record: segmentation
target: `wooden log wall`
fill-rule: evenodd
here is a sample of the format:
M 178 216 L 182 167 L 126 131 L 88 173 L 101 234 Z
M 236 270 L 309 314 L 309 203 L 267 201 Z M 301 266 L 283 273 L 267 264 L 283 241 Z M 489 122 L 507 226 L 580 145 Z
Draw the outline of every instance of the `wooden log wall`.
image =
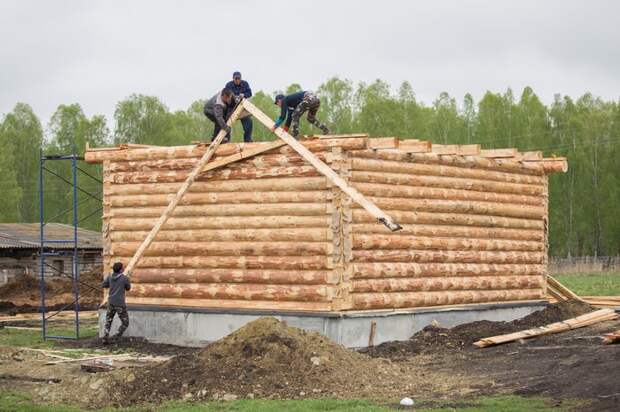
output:
M 329 311 L 342 306 L 344 262 L 340 240 L 343 225 L 339 225 L 343 199 L 317 171 L 287 147 L 281 147 L 220 168 L 202 173 L 138 264 L 132 278 L 134 285 L 128 296 L 128 304 L 216 307 L 222 308 Z M 171 147 L 135 149 L 115 152 L 95 151 L 86 153 L 90 161 L 104 161 L 104 254 L 107 269 L 116 261 L 128 262 L 206 148 Z M 329 165 L 334 164 L 334 157 L 342 158 L 342 148 L 361 149 L 366 147 L 365 138 L 305 142 L 306 146 Z M 242 149 L 243 145 L 221 145 L 214 160 L 233 154 L 230 146 Z M 244 145 L 250 149 L 257 145 Z
M 375 224 L 352 204 L 352 223 L 350 307 L 359 310 L 413 307 L 544 299 L 546 264 L 547 171 L 542 164 L 468 156 L 443 155 L 438 153 L 408 153 L 397 151 L 351 150 L 349 180 L 353 186 L 405 227 L 396 234 Z
M 304 145 L 404 228 L 392 233 L 333 185 L 287 145 L 246 158 L 242 155 L 261 148 L 260 144 L 225 144 L 218 148 L 214 161 L 238 154 L 242 160 L 201 173 L 144 256 L 133 274 L 134 286 L 127 301 L 131 304 L 246 309 L 333 311 L 387 309 L 545 299 L 546 292 L 548 174 L 567 170 L 565 158 L 543 158 L 539 152 L 519 153 L 514 149 L 480 150 L 480 146 L 440 146 L 416 140 L 402 142 L 395 138 L 337 137 L 303 141 Z M 86 153 L 86 161 L 104 164 L 104 262 L 107 270 L 115 260 L 128 262 L 207 147 L 205 145 L 170 147 L 147 147 L 128 150 L 96 149 Z

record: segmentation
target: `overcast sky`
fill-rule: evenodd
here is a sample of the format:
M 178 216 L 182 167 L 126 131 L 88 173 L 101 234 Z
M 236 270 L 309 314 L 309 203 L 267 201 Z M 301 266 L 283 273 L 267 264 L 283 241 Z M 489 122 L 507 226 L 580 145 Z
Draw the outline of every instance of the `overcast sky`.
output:
M 0 114 L 10 111 L 16 102 L 28 102 L 46 125 L 58 104 L 80 103 L 88 116 L 104 113 L 110 122 L 117 102 L 134 92 L 158 96 L 171 110 L 187 108 L 194 100 L 211 96 L 229 80 L 234 70 L 240 70 L 255 90 L 275 91 L 295 82 L 310 91 L 332 76 L 370 82 L 378 78 L 388 81 L 395 90 L 404 79 L 411 83 L 419 100 L 430 104 L 443 90 L 460 100 L 467 91 L 479 98 L 486 90 L 502 91 L 511 86 L 517 95 L 528 84 L 547 103 L 557 92 L 577 97 L 588 91 L 609 100 L 620 98 L 620 1 L 495 1 L 343 1 L 339 0 L 271 1 L 227 0 L 211 1 L 60 1 L 0 0 Z

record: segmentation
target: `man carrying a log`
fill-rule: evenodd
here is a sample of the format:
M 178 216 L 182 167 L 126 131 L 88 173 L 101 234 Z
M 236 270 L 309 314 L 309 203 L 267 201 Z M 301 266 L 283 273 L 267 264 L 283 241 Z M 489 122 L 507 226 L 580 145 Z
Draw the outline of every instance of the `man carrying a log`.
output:
M 102 284 L 102 288 L 109 288 L 108 302 L 106 314 L 106 319 L 103 339 L 104 343 L 108 343 L 110 331 L 115 314 L 117 314 L 121 322 L 121 324 L 115 337 L 120 338 L 129 325 L 129 319 L 125 299 L 125 292 L 131 290 L 131 285 L 128 277 L 123 274 L 123 265 L 120 261 L 113 264 L 113 272 L 106 277 Z
M 287 133 L 292 123 L 291 135 L 297 139 L 299 132 L 299 124 L 301 116 L 308 110 L 307 120 L 312 124 L 322 130 L 324 134 L 330 134 L 329 129 L 316 118 L 316 114 L 320 106 L 320 100 L 313 92 L 307 91 L 300 92 L 291 94 L 287 96 L 279 94 L 275 97 L 275 104 L 281 108 L 281 112 L 280 117 L 276 120 L 272 131 L 279 127 L 287 119 L 283 128 Z
M 238 70 L 233 73 L 233 80 L 228 82 L 225 87 L 233 92 L 235 99 L 235 103 L 238 104 L 243 99 L 252 97 L 252 92 L 249 83 L 241 78 L 241 74 Z M 253 122 L 250 114 L 244 111 L 240 117 L 244 132 L 244 142 L 252 142 L 252 138 Z
M 204 108 L 204 113 L 206 117 L 214 123 L 214 129 L 212 137 L 212 142 L 222 128 L 227 132 L 223 142 L 226 143 L 230 142 L 231 127 L 226 124 L 226 122 L 234 109 L 235 105 L 235 99 L 232 90 L 225 88 L 220 92 L 207 101 Z

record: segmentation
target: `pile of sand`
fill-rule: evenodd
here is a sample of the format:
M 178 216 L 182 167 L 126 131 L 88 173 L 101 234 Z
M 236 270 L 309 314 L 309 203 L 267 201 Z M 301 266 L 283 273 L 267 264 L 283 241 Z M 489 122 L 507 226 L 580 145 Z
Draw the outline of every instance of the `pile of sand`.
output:
M 135 372 L 135 379 L 117 386 L 116 400 L 119 404 L 128 405 L 148 401 L 155 402 L 167 399 L 201 399 L 205 398 L 226 399 L 241 397 L 296 398 L 310 396 L 324 396 L 369 397 L 379 393 L 383 396 L 390 393 L 399 394 L 413 377 L 405 377 L 400 368 L 386 360 L 373 359 L 334 343 L 322 335 L 290 327 L 272 317 L 265 317 L 248 324 L 232 334 L 195 353 L 180 355 L 163 364 Z

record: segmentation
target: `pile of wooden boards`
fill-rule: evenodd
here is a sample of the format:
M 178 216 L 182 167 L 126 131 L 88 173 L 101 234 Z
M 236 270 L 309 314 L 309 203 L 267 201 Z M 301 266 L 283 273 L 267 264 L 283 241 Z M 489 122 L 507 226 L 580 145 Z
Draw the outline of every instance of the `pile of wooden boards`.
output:
M 601 309 L 578 317 L 540 327 L 535 328 L 513 333 L 491 337 L 484 338 L 474 343 L 475 346 L 481 348 L 509 342 L 545 335 L 557 333 L 592 325 L 600 322 L 617 319 L 618 315 L 614 310 L 608 309 Z
M 540 152 L 520 153 L 516 150 L 483 150 L 477 145 L 447 146 L 414 139 L 403 140 L 393 137 L 369 138 L 365 135 L 329 136 L 296 142 L 281 128 L 275 132 L 282 141 L 265 143 L 155 147 L 125 147 L 87 150 L 85 157 L 89 163 L 103 163 L 104 187 L 104 258 L 106 271 L 115 260 L 136 263 L 128 304 L 217 308 L 331 311 L 398 308 L 545 299 L 546 291 L 548 174 L 567 170 L 566 158 L 543 158 Z M 269 128 L 274 122 L 244 102 L 244 106 Z M 212 160 L 204 162 L 211 150 Z

